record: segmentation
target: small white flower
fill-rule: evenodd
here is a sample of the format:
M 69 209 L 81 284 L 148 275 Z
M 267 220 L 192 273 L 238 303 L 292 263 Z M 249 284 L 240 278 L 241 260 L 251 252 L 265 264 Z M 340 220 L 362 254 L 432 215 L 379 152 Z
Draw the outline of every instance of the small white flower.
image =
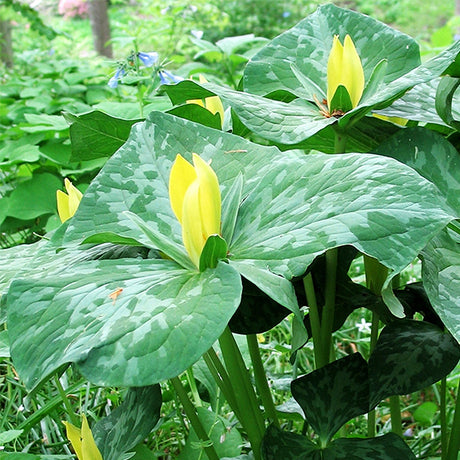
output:
M 367 322 L 366 321 L 364 318 L 362 318 L 360 323 L 356 323 L 355 325 L 358 329 L 359 332 L 364 333 L 371 333 L 371 328 L 370 330 L 371 323 Z
M 191 30 L 191 33 L 195 38 L 200 39 L 203 37 L 204 32 L 201 30 Z

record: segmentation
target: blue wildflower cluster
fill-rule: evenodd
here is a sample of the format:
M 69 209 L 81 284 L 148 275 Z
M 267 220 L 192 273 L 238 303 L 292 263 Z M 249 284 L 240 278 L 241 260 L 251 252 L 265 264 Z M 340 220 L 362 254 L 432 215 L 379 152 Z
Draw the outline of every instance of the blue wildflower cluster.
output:
M 159 57 L 158 52 L 139 52 L 134 55 L 134 53 L 128 58 L 128 62 L 132 67 L 135 58 L 139 59 L 145 67 L 152 67 L 158 63 Z M 174 84 L 179 82 L 183 80 L 183 78 L 175 75 L 159 66 L 157 70 L 160 80 L 161 84 Z M 119 82 L 126 73 L 127 71 L 127 63 L 125 62 L 119 66 L 113 77 L 110 78 L 108 85 L 111 88 L 116 88 Z

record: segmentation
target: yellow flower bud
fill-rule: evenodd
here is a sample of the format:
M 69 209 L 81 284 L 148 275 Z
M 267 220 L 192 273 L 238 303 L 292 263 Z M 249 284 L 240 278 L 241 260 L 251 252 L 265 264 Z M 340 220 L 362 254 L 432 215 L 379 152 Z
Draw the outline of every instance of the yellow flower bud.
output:
M 197 154 L 193 154 L 193 166 L 178 154 L 171 170 L 169 184 L 169 193 L 172 210 L 182 226 L 182 238 L 186 249 L 193 263 L 198 267 L 202 250 L 209 236 L 220 233 L 221 209 L 221 196 L 217 176 L 208 163 L 201 159 Z
M 78 460 L 103 460 L 102 456 L 94 440 L 94 438 L 90 429 L 85 415 L 82 415 L 82 426 L 80 430 L 69 422 L 63 422 L 66 427 L 67 436 L 73 447 Z
M 327 100 L 329 111 L 334 110 L 331 106 L 331 102 L 337 90 L 340 85 L 344 86 L 348 92 L 353 108 L 357 106 L 362 96 L 364 88 L 364 74 L 362 64 L 353 42 L 350 36 L 346 35 L 343 46 L 340 41 L 338 35 L 334 35 L 332 48 L 329 56 L 327 70 Z
M 58 213 L 62 223 L 64 222 L 74 215 L 78 207 L 82 197 L 82 193 L 66 178 L 64 181 L 67 194 L 59 189 L 57 192 L 57 205 Z
M 218 113 L 220 117 L 221 123 L 221 127 L 224 119 L 224 110 L 223 105 L 221 99 L 217 96 L 211 96 L 204 99 L 205 100 L 199 99 L 188 100 L 187 103 L 200 105 L 200 106 L 205 108 L 213 114 Z M 199 79 L 200 83 L 207 83 L 205 77 L 200 74 Z

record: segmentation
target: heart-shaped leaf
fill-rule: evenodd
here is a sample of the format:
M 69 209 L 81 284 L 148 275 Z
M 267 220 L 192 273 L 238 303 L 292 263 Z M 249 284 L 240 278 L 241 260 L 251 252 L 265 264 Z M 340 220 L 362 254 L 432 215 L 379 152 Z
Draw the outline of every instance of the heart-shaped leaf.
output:
M 449 333 L 444 332 L 436 326 L 426 322 L 407 320 L 393 322 L 384 328 L 380 336 L 376 346 L 370 357 L 369 362 L 370 408 L 374 407 L 383 399 L 389 396 L 407 394 L 421 389 L 436 382 L 448 374 L 456 365 L 460 358 L 460 346 Z
M 291 385 L 292 394 L 303 410 L 307 421 L 319 436 L 321 446 L 325 447 L 343 424 L 355 417 L 368 412 L 369 408 L 369 392 L 367 363 L 358 352 L 314 371 L 293 381 Z

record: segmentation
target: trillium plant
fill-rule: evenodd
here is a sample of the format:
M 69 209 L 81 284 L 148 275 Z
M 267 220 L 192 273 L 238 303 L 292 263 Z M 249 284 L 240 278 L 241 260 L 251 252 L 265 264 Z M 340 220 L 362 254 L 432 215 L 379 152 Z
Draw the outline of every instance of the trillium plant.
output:
M 66 181 L 67 194 L 58 191 L 58 208 L 64 224 L 37 244 L 1 251 L 3 267 L 10 267 L 2 279 L 2 318 L 6 325 L 12 362 L 24 385 L 32 391 L 72 366 L 94 385 L 127 387 L 124 402 L 107 417 L 93 423 L 69 413 L 68 436 L 79 459 L 125 460 L 162 419 L 162 388 L 172 388 L 189 422 L 189 438 L 180 458 L 297 459 L 415 459 L 414 453 L 403 438 L 399 397 L 444 380 L 460 359 L 460 158 L 457 148 L 459 126 L 455 93 L 458 86 L 460 41 L 422 64 L 417 43 L 412 38 L 361 14 L 325 4 L 299 24 L 267 43 L 246 65 L 239 91 L 201 79 L 176 82 L 165 73 L 161 91 L 171 99 L 171 109 L 151 112 L 145 120 L 136 123 L 82 196 Z M 258 337 L 284 321 L 292 330 L 284 345 L 292 365 L 290 403 L 281 406 L 262 362 Z M 335 338 L 350 314 L 359 307 L 372 311 L 370 354 L 338 351 Z M 459 396 L 453 422 L 442 421 L 442 460 L 456 460 L 460 443 Z M 386 399 L 391 407 L 392 433 L 376 431 L 375 409 Z M 367 417 L 367 434 L 347 439 L 345 424 L 357 417 Z M 405 285 L 400 273 L 415 260 L 422 260 L 421 281 Z M 364 258 L 365 286 L 349 278 L 350 265 Z M 315 370 L 307 372 L 299 365 L 303 352 L 314 347 Z M 72 144 L 94 135 L 71 129 Z M 122 133 L 127 120 L 110 119 Z M 138 56 L 152 66 L 158 56 Z M 197 381 L 208 391 L 209 399 L 198 392 Z M 446 410 L 445 384 L 440 408 Z

